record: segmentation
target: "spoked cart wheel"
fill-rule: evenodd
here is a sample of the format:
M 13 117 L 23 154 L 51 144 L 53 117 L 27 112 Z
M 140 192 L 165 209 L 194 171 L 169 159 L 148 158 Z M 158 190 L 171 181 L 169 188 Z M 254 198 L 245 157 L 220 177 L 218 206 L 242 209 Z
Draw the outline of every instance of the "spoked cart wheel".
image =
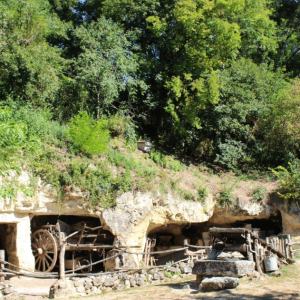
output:
M 54 267 L 56 263 L 57 259 L 57 244 L 55 239 L 52 234 L 48 230 L 41 229 L 34 232 L 31 239 L 32 245 L 32 250 L 34 255 L 35 261 L 35 270 L 38 272 L 50 272 Z

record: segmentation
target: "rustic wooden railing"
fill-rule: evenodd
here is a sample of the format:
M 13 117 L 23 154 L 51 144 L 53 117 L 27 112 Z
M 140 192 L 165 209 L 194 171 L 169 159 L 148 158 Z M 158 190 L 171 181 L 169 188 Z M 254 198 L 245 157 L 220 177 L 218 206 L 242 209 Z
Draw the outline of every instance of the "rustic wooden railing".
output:
M 206 259 L 206 251 L 212 248 L 211 246 L 201 246 L 188 244 L 187 240 L 184 240 L 184 247 L 173 249 L 158 251 L 134 252 L 127 249 L 113 248 L 115 254 L 111 256 L 71 270 L 65 271 L 65 262 L 64 251 L 60 251 L 60 257 L 59 272 L 33 272 L 17 266 L 9 262 L 5 261 L 5 251 L 0 249 L 0 282 L 4 281 L 5 276 L 24 276 L 38 278 L 57 278 L 64 279 L 69 277 L 103 276 L 103 275 L 121 272 L 130 272 L 145 269 L 150 269 L 154 267 L 159 269 L 163 269 L 186 261 L 192 261 L 196 259 Z M 142 255 L 150 262 L 150 257 L 157 254 L 166 254 L 179 252 L 184 251 L 184 255 L 186 258 L 173 262 L 167 265 L 149 265 L 132 268 L 120 267 L 118 264 L 119 260 L 117 259 L 121 254 Z M 300 253 L 300 249 L 294 251 L 293 246 L 300 245 L 300 242 L 291 242 L 290 235 L 280 235 L 276 236 L 268 237 L 265 241 L 255 237 L 261 245 L 267 247 L 275 253 L 289 260 L 294 258 L 294 254 Z M 95 265 L 102 263 L 109 260 L 115 260 L 115 271 L 111 272 L 95 273 L 74 273 L 77 271 L 83 270 Z M 146 250 L 150 250 L 149 246 Z

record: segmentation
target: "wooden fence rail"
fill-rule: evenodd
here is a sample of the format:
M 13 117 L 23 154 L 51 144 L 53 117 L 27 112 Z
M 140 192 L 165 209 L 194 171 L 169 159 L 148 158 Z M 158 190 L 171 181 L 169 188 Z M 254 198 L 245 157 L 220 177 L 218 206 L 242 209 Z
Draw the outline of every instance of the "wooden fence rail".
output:
M 130 272 L 144 269 L 159 268 L 164 269 L 167 267 L 183 262 L 201 258 L 203 259 L 206 251 L 213 247 L 209 246 L 189 245 L 185 239 L 184 243 L 184 247 L 174 249 L 158 251 L 134 252 L 127 249 L 114 248 L 112 250 L 116 253 L 111 256 L 71 270 L 65 271 L 65 258 L 62 254 L 58 272 L 33 272 L 17 266 L 9 262 L 5 261 L 5 250 L 0 250 L 0 282 L 4 281 L 5 276 L 22 276 L 38 278 L 57 278 L 64 279 L 67 277 L 100 276 L 121 272 Z M 121 254 L 143 255 L 149 259 L 150 255 L 174 253 L 184 251 L 184 256 L 188 257 L 179 260 L 168 265 L 164 265 L 129 268 L 121 267 L 116 263 L 116 271 L 112 272 L 96 273 L 74 273 L 77 271 L 83 270 L 103 262 L 110 260 L 116 260 Z M 294 258 L 294 254 L 300 253 L 300 249 L 293 249 L 293 246 L 299 246 L 300 242 L 291 242 L 290 235 L 281 235 L 267 238 L 265 242 L 262 242 L 267 246 L 272 247 L 274 250 L 287 258 Z M 196 251 L 192 251 L 192 249 L 196 249 Z M 150 251 L 150 248 L 146 249 Z

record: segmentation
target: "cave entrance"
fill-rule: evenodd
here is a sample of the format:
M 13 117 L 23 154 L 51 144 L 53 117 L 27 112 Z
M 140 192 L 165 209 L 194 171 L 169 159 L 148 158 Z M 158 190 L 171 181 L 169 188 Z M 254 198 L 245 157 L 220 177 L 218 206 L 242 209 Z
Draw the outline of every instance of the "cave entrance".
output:
M 155 228 L 150 231 L 147 236 L 147 240 L 146 244 L 145 251 L 148 252 L 178 249 L 183 247 L 186 237 L 181 233 L 184 227 L 188 226 L 188 224 L 166 224 L 166 225 Z M 167 253 L 157 254 L 152 258 L 156 265 L 163 265 L 169 262 L 173 262 L 181 260 L 185 258 L 184 251 L 179 251 L 181 252 Z M 150 261 L 146 256 L 144 263 L 148 265 Z
M 59 239 L 74 234 L 68 241 L 65 257 L 65 265 L 66 271 L 74 269 L 100 260 L 109 256 L 109 252 L 113 247 L 115 237 L 109 230 L 103 230 L 99 218 L 73 215 L 41 215 L 33 217 L 31 221 L 32 235 L 32 250 L 35 257 L 35 270 L 45 272 L 44 268 L 49 268 L 45 271 L 58 271 L 60 246 Z M 44 241 L 48 241 L 44 243 L 49 249 L 49 254 L 46 259 L 42 257 L 42 264 L 40 261 L 37 249 Z M 107 269 L 103 262 L 77 272 L 101 272 Z M 59 226 L 59 232 L 57 229 Z
M 241 221 L 237 221 L 220 223 L 210 221 L 198 223 L 168 224 L 151 229 L 148 233 L 145 248 L 145 252 L 149 252 L 176 249 L 184 246 L 184 240 L 187 240 L 188 244 L 198 246 L 210 246 L 210 235 L 208 231 L 210 227 L 222 227 L 231 228 L 246 227 L 259 232 L 259 237 L 262 239 L 282 233 L 282 217 L 280 211 L 277 211 L 276 213 L 268 218 L 259 219 L 257 218 L 245 219 Z M 148 265 L 151 261 L 155 260 L 156 265 L 163 265 L 169 262 L 174 262 L 186 258 L 183 251 L 180 252 L 157 254 L 152 258 L 146 255 L 143 262 Z
M 18 266 L 18 259 L 16 254 L 16 250 L 17 228 L 17 224 L 15 223 L 0 223 L 0 248 L 1 250 L 5 250 L 5 261 L 9 262 Z

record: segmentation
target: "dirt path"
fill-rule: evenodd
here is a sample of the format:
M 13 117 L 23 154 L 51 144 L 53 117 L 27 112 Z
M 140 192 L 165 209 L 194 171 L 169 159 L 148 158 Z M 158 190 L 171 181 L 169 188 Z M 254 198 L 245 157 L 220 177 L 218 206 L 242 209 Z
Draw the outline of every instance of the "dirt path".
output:
M 117 291 L 105 292 L 97 296 L 80 297 L 79 299 L 94 300 L 98 300 L 102 299 L 107 300 L 154 300 L 158 299 L 171 300 L 214 299 L 223 300 L 228 299 L 237 300 L 241 299 L 250 300 L 258 299 L 285 300 L 300 299 L 300 259 L 296 264 L 288 266 L 281 270 L 283 276 L 278 278 L 265 276 L 260 279 L 252 280 L 245 278 L 241 280 L 241 284 L 235 289 L 215 292 L 200 292 L 195 282 L 195 276 L 175 282 L 156 284 L 158 285 L 150 285 L 122 291 Z M 17 287 L 21 297 L 25 300 L 38 300 L 45 299 L 48 294 L 50 286 L 56 281 L 54 280 L 26 279 L 19 279 L 15 278 L 11 280 Z M 190 284 L 190 289 L 182 289 L 186 284 Z M 79 298 L 72 297 L 70 300 Z

